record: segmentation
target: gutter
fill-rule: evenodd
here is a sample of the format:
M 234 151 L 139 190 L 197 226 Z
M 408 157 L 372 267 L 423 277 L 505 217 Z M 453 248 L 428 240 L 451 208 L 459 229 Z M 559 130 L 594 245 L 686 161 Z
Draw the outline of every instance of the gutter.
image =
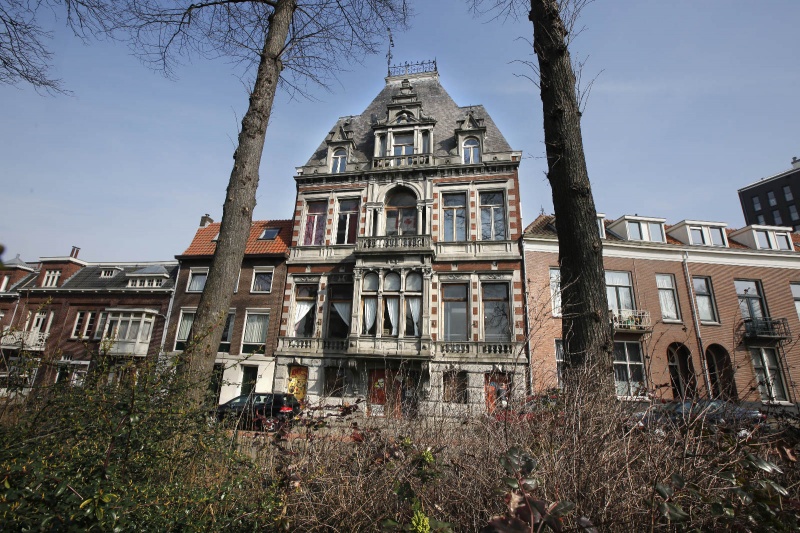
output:
M 713 398 L 713 394 L 710 383 L 710 375 L 707 368 L 705 355 L 705 351 L 700 330 L 700 324 L 696 307 L 696 301 L 688 266 L 688 251 L 684 251 L 682 261 L 686 285 L 688 290 L 690 307 L 696 336 L 696 340 L 700 351 L 699 355 L 705 387 L 709 398 Z

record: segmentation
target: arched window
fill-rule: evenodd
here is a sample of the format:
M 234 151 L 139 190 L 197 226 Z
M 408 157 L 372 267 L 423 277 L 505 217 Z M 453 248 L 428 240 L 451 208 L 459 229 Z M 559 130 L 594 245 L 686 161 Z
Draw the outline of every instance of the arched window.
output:
M 332 164 L 331 173 L 342 173 L 346 171 L 347 157 L 346 150 L 342 148 L 339 148 L 334 151 L 332 159 Z
M 684 345 L 680 343 L 673 343 L 668 348 L 668 363 L 673 396 L 675 400 L 684 400 L 694 398 L 696 391 L 696 379 L 690 350 Z
M 463 160 L 464 164 L 473 164 L 481 162 L 480 145 L 479 141 L 475 138 L 467 138 L 463 144 Z
M 730 400 L 737 400 L 737 394 L 733 369 L 729 355 L 726 349 L 717 344 L 711 344 L 706 351 L 706 359 L 711 389 L 710 394 L 715 398 Z
M 417 235 L 417 209 L 416 205 L 417 201 L 416 197 L 411 190 L 404 188 L 397 188 L 388 194 L 386 200 L 386 235 Z

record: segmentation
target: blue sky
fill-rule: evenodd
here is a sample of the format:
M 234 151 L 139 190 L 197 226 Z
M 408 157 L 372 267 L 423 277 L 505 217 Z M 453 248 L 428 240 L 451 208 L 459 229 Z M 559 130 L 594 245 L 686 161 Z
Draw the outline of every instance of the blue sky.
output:
M 685 219 L 720 221 L 739 228 L 743 222 L 736 189 L 791 167 L 791 156 L 800 156 L 800 72 L 798 68 L 800 3 L 794 0 L 741 1 L 737 0 L 599 0 L 586 7 L 581 21 L 585 28 L 574 44 L 572 55 L 588 59 L 583 77 L 596 78 L 583 119 L 583 136 L 597 209 L 612 219 L 627 214 L 665 217 L 670 224 Z M 224 61 L 195 60 L 177 70 L 178 80 L 168 80 L 142 66 L 122 44 L 103 42 L 85 45 L 58 28 L 52 42 L 55 70 L 73 96 L 41 96 L 28 87 L 0 87 L 0 241 L 6 248 L 4 259 L 67 255 L 72 245 L 82 247 L 80 258 L 91 261 L 166 260 L 188 247 L 203 212 L 219 221 L 239 123 L 247 105 L 246 78 Z M 520 173 L 524 223 L 529 223 L 542 210 L 553 211 L 546 179 L 539 90 L 520 74 L 530 74 L 518 60 L 535 60 L 526 41 L 533 33 L 528 19 L 504 22 L 470 15 L 465 0 L 414 2 L 417 14 L 408 33 L 394 33 L 394 63 L 437 58 L 441 82 L 459 105 L 483 103 L 513 148 L 524 152 Z M 256 219 L 291 218 L 294 199 L 294 168 L 305 163 L 339 116 L 359 114 L 383 86 L 387 59 L 381 54 L 342 71 L 331 92 L 316 90 L 312 101 L 280 95 L 274 108 L 262 162 Z

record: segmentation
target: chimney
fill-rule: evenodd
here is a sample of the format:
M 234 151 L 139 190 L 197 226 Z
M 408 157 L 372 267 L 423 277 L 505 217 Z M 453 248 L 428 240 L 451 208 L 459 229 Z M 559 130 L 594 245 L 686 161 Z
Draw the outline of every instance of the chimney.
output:
M 210 216 L 209 214 L 205 214 L 201 217 L 200 222 L 200 227 L 206 227 L 210 224 L 214 222 L 214 221 Z
M 793 169 L 797 169 L 800 168 L 800 159 L 796 158 L 798 157 L 793 157 L 792 160 L 792 167 Z
M 71 258 L 78 258 L 78 255 L 80 251 L 80 248 L 75 246 L 72 246 L 72 249 L 70 255 Z

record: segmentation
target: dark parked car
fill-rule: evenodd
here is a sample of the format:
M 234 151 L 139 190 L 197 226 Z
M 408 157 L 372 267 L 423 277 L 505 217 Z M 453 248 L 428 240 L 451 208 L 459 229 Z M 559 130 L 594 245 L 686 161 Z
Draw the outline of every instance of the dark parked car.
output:
M 241 429 L 255 430 L 272 429 L 290 421 L 300 413 L 300 403 L 292 394 L 280 393 L 252 393 L 248 395 L 241 395 L 217 407 L 216 412 L 217 421 L 235 421 L 236 426 Z

